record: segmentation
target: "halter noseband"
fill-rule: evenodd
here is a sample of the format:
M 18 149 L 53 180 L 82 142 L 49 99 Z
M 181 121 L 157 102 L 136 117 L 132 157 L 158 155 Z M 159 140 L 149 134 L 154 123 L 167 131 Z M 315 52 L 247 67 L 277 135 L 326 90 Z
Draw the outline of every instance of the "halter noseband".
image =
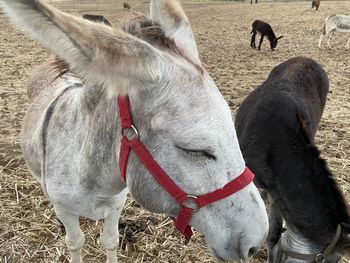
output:
M 138 158 L 154 178 L 176 201 L 180 205 L 180 210 L 175 221 L 175 226 L 185 237 L 189 241 L 193 233 L 191 228 L 188 224 L 194 212 L 207 205 L 227 197 L 237 192 L 245 187 L 254 180 L 254 174 L 246 167 L 241 175 L 225 185 L 224 187 L 204 195 L 198 196 L 187 194 L 178 186 L 172 180 L 153 158 L 152 156 L 139 139 L 139 135 L 137 130 L 133 124 L 130 106 L 129 98 L 119 96 L 117 99 L 122 132 L 122 136 L 119 157 L 119 166 L 122 178 L 126 181 L 126 174 L 129 154 L 132 149 Z M 130 139 L 125 135 L 125 131 L 130 129 L 134 132 L 134 137 Z
M 281 241 L 281 239 L 279 240 L 278 245 L 279 245 L 276 260 L 277 258 L 276 262 L 281 263 L 282 261 L 282 256 L 285 255 L 291 258 L 319 263 L 327 262 L 326 261 L 328 256 L 332 253 L 338 242 L 341 236 L 342 230 L 340 225 L 338 225 L 333 239 L 322 252 L 314 254 L 306 254 L 290 251 L 283 249 Z

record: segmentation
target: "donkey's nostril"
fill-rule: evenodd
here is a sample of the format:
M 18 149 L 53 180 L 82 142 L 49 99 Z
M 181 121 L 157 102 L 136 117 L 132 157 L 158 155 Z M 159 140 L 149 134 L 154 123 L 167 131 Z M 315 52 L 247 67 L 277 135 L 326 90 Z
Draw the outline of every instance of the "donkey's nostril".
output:
M 248 258 L 250 258 L 254 255 L 259 251 L 259 248 L 255 247 L 251 248 L 248 252 Z

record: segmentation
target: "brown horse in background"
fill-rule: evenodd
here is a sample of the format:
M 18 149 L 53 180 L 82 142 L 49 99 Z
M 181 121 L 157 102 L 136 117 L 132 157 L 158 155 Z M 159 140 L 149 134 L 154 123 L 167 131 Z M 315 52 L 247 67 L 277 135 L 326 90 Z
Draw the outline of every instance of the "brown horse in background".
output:
M 320 0 L 313 0 L 312 3 L 312 8 L 311 8 L 312 10 L 315 6 L 317 12 L 320 5 Z

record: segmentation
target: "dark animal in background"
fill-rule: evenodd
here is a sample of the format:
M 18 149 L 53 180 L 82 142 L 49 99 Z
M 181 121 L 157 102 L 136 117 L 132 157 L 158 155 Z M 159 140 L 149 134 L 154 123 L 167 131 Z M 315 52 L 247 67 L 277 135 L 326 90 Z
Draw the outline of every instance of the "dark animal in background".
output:
M 123 6 L 123 8 L 127 10 L 130 10 L 131 8 L 130 4 L 129 3 L 125 3 L 124 1 Z
M 98 15 L 84 14 L 83 17 L 85 19 L 96 22 L 100 22 L 105 24 L 111 26 L 110 22 L 103 16 L 102 15 Z
M 315 6 L 317 12 L 320 5 L 320 0 L 314 0 L 312 1 L 312 5 L 311 9 L 313 9 Z
M 258 2 L 258 0 L 255 0 L 256 5 Z M 251 0 L 251 5 L 253 2 L 253 0 Z
M 261 45 L 265 36 L 267 36 L 270 42 L 271 51 L 272 49 L 273 51 L 276 47 L 279 39 L 280 39 L 284 36 L 276 37 L 270 25 L 267 23 L 260 20 L 255 20 L 252 25 L 252 29 L 251 33 L 252 35 L 251 42 L 251 46 L 252 48 L 256 48 L 255 40 L 257 33 L 261 34 L 261 37 L 258 48 L 259 50 L 261 49 Z
M 267 191 L 271 207 L 269 217 L 270 227 L 268 239 L 269 259 L 270 263 L 297 262 L 339 262 L 340 256 L 350 252 L 350 222 L 348 206 L 324 160 L 320 156 L 320 152 L 314 144 L 314 139 L 324 108 L 329 87 L 329 81 L 326 73 L 318 63 L 311 59 L 303 57 L 295 57 L 279 65 L 272 70 L 267 80 L 250 94 L 243 102 L 238 111 L 235 122 L 238 138 L 242 152 L 247 164 L 256 175 L 255 180 L 257 186 Z M 282 226 L 283 218 L 286 223 L 287 229 L 282 235 Z

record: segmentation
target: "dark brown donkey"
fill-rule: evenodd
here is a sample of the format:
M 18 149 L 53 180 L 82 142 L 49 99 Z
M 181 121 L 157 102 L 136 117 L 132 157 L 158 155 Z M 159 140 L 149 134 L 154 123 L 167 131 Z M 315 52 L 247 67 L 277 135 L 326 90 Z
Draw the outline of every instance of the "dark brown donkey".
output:
M 251 93 L 244 101 L 238 111 L 235 124 L 239 141 L 243 155 L 248 165 L 256 175 L 255 183 L 267 192 L 271 206 L 270 217 L 270 229 L 268 238 L 269 262 L 277 263 L 288 262 L 338 262 L 341 256 L 350 251 L 349 244 L 349 221 L 348 207 L 332 175 L 314 143 L 314 137 L 318 127 L 326 101 L 329 84 L 327 74 L 318 63 L 311 59 L 303 57 L 296 57 L 281 64 L 273 69 L 265 82 Z M 282 234 L 282 219 L 286 222 L 287 230 Z
M 130 10 L 131 8 L 130 4 L 125 2 L 123 4 L 123 8 L 127 10 Z
M 258 48 L 260 50 L 262 42 L 264 37 L 267 36 L 270 42 L 270 46 L 272 51 L 276 48 L 279 38 L 280 39 L 284 36 L 276 37 L 276 36 L 273 31 L 271 26 L 267 23 L 260 20 L 255 20 L 252 25 L 252 29 L 251 33 L 252 35 L 251 42 L 251 46 L 252 48 L 256 48 L 255 39 L 258 32 L 261 36 L 261 37 Z

